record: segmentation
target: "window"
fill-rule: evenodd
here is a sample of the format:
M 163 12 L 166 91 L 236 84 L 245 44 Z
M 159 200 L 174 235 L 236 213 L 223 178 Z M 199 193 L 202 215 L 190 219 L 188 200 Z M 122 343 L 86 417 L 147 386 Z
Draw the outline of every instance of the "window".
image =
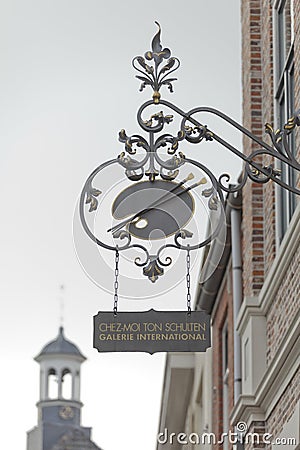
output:
M 58 398 L 58 382 L 57 375 L 55 369 L 51 368 L 53 369 L 49 369 L 48 374 L 48 398 L 50 399 L 54 399 Z
M 72 375 L 69 369 L 64 369 L 62 372 L 61 378 L 62 386 L 62 398 L 69 399 L 73 398 L 72 397 Z
M 244 379 L 245 381 L 248 379 L 250 370 L 249 363 L 250 356 L 249 351 L 249 339 L 247 338 L 244 344 Z
M 294 12 L 294 0 L 277 0 L 274 4 L 274 31 L 275 43 L 274 60 L 275 74 L 274 78 L 275 106 L 276 127 L 281 128 L 294 113 L 294 48 L 293 44 L 294 38 L 294 26 L 293 22 Z M 277 232 L 280 243 L 287 229 L 289 223 L 296 207 L 296 200 L 295 195 L 282 188 L 278 188 L 277 205 Z M 282 180 L 288 184 L 295 186 L 296 180 L 295 171 L 284 164 L 280 164 L 281 174 Z M 295 153 L 295 146 L 293 132 L 289 137 L 290 152 Z

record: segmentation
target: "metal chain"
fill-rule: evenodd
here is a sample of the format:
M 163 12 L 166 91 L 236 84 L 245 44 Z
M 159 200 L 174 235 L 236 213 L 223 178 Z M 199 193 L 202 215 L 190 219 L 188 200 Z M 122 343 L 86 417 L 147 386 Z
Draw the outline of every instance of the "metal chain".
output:
M 114 303 L 113 312 L 115 317 L 117 315 L 118 303 L 118 291 L 119 285 L 118 281 L 119 271 L 119 254 L 118 247 L 116 247 L 115 262 L 115 272 L 114 291 Z
M 191 302 L 190 283 L 190 249 L 188 244 L 188 246 L 186 258 L 187 272 L 186 276 L 187 288 L 187 307 L 188 313 L 190 316 L 191 312 Z

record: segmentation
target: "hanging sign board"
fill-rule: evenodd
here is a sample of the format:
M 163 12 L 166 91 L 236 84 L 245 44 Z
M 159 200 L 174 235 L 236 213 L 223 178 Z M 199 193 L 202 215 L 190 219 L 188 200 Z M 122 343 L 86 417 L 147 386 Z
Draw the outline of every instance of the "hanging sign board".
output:
M 116 316 L 111 312 L 99 312 L 94 317 L 94 347 L 100 352 L 146 352 L 152 354 L 156 352 L 205 352 L 210 345 L 210 316 L 202 311 L 192 311 L 190 315 L 185 311 L 156 311 L 152 309 L 145 312 L 118 312 Z

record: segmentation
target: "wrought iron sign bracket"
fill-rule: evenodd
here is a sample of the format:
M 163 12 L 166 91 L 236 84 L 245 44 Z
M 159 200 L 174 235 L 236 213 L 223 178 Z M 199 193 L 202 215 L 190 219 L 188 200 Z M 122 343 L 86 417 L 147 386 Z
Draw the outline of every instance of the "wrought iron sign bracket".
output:
M 300 191 L 297 187 L 287 184 L 281 177 L 281 171 L 274 167 L 274 161 L 279 161 L 280 165 L 299 172 L 300 165 L 290 148 L 290 135 L 300 123 L 299 111 L 295 113 L 281 129 L 275 131 L 270 124 L 266 124 L 265 132 L 269 135 L 271 143 L 267 143 L 219 110 L 208 107 L 197 107 L 186 112 L 172 103 L 161 98 L 161 89 L 164 85 L 173 93 L 173 82 L 177 80 L 172 75 L 180 66 L 179 60 L 171 55 L 170 49 L 162 47 L 160 38 L 161 29 L 157 22 L 159 30 L 152 40 L 152 49 L 143 56 L 138 56 L 133 59 L 133 66 L 139 73 L 136 77 L 141 81 L 140 92 L 149 86 L 153 91 L 152 99 L 142 104 L 137 113 L 137 121 L 142 130 L 148 134 L 148 139 L 139 134 L 128 136 L 123 128 L 119 133 L 119 140 L 124 146 L 124 150 L 117 158 L 104 162 L 90 174 L 82 190 L 80 201 L 80 216 L 83 227 L 88 235 L 99 247 L 116 252 L 115 314 L 117 310 L 118 286 L 118 271 L 119 253 L 131 249 L 142 252 L 144 257 L 136 256 L 134 260 L 135 265 L 141 267 L 144 275 L 154 282 L 164 274 L 164 268 L 172 264 L 171 256 L 164 256 L 167 249 L 185 250 L 189 259 L 189 252 L 208 245 L 218 235 L 224 218 L 220 212 L 224 206 L 224 193 L 237 192 L 243 188 L 248 179 L 258 183 L 266 183 L 271 180 L 286 190 L 299 195 Z M 86 219 L 87 215 L 94 214 L 99 207 L 99 200 L 103 193 L 93 184 L 96 176 L 109 167 L 115 165 L 122 168 L 129 186 L 116 197 L 113 203 L 111 213 L 116 222 L 106 233 L 110 239 L 106 242 L 93 232 Z M 237 185 L 230 184 L 230 175 L 224 173 L 217 179 L 207 167 L 196 159 L 187 158 L 179 149 L 181 143 L 199 144 L 204 141 L 217 142 L 244 161 L 243 173 Z M 217 116 L 257 144 L 259 148 L 248 156 L 195 118 L 196 113 L 203 112 Z M 193 233 L 186 227 L 194 214 L 195 200 L 191 191 L 198 187 L 201 192 L 201 199 L 207 202 L 207 208 L 212 212 L 219 212 L 218 223 L 207 238 L 198 242 L 193 242 Z M 173 120 L 175 114 L 181 117 L 180 127 L 176 135 L 169 134 L 163 131 Z M 188 184 L 194 176 L 193 172 L 182 177 L 182 169 L 188 166 L 203 175 L 194 184 Z M 158 241 L 163 234 L 164 241 L 155 254 L 151 254 L 146 244 L 152 240 Z M 270 157 L 272 164 L 263 165 L 263 157 Z M 160 109 L 153 113 L 153 109 L 161 106 L 171 112 L 167 114 Z M 147 108 L 152 110 L 145 119 Z M 111 235 L 117 244 L 112 244 Z M 142 151 L 142 157 L 135 156 Z M 161 235 L 156 234 L 159 228 Z M 128 203 L 128 198 L 134 200 Z

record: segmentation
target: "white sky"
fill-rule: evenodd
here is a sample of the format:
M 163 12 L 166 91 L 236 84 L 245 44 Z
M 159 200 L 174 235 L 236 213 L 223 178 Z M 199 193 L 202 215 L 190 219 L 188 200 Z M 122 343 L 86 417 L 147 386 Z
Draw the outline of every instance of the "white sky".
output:
M 149 87 L 141 93 L 131 65 L 132 58 L 150 49 L 150 43 L 157 29 L 153 20 L 158 20 L 162 27 L 162 42 L 182 61 L 172 95 L 162 87 L 162 96 L 185 110 L 202 105 L 217 107 L 240 122 L 240 5 L 238 0 L 202 0 L 162 2 L 80 0 L 1 0 L 0 5 L 0 46 L 1 50 L 0 91 L 0 181 L 1 203 L 0 241 L 1 349 L 1 408 L 5 414 L 2 418 L 2 446 L 6 449 L 26 449 L 26 432 L 37 423 L 35 403 L 38 399 L 38 366 L 32 359 L 47 342 L 56 336 L 59 324 L 59 284 L 65 284 L 65 329 L 67 337 L 75 342 L 88 358 L 82 369 L 83 426 L 93 426 L 93 440 L 105 450 L 154 450 L 157 430 L 165 355 L 129 354 L 99 354 L 92 347 L 92 317 L 100 310 L 111 310 L 113 297 L 101 290 L 86 276 L 76 258 L 72 237 L 72 218 L 77 199 L 86 177 L 98 164 L 119 154 L 123 149 L 118 140 L 118 131 L 124 127 L 130 135 L 140 132 L 136 119 L 136 112 L 141 103 L 151 98 L 152 93 Z M 240 164 L 213 143 L 192 148 L 189 154 L 205 163 L 218 174 L 227 170 L 236 177 Z M 163 297 L 143 301 L 121 300 L 121 310 L 174 309 L 185 309 L 185 285 L 181 284 Z M 211 117 L 203 120 L 212 128 L 219 126 Z M 197 273 L 194 269 L 191 280 L 195 286 Z M 240 142 L 234 134 L 231 142 Z M 220 128 L 225 135 L 231 137 L 230 133 Z

